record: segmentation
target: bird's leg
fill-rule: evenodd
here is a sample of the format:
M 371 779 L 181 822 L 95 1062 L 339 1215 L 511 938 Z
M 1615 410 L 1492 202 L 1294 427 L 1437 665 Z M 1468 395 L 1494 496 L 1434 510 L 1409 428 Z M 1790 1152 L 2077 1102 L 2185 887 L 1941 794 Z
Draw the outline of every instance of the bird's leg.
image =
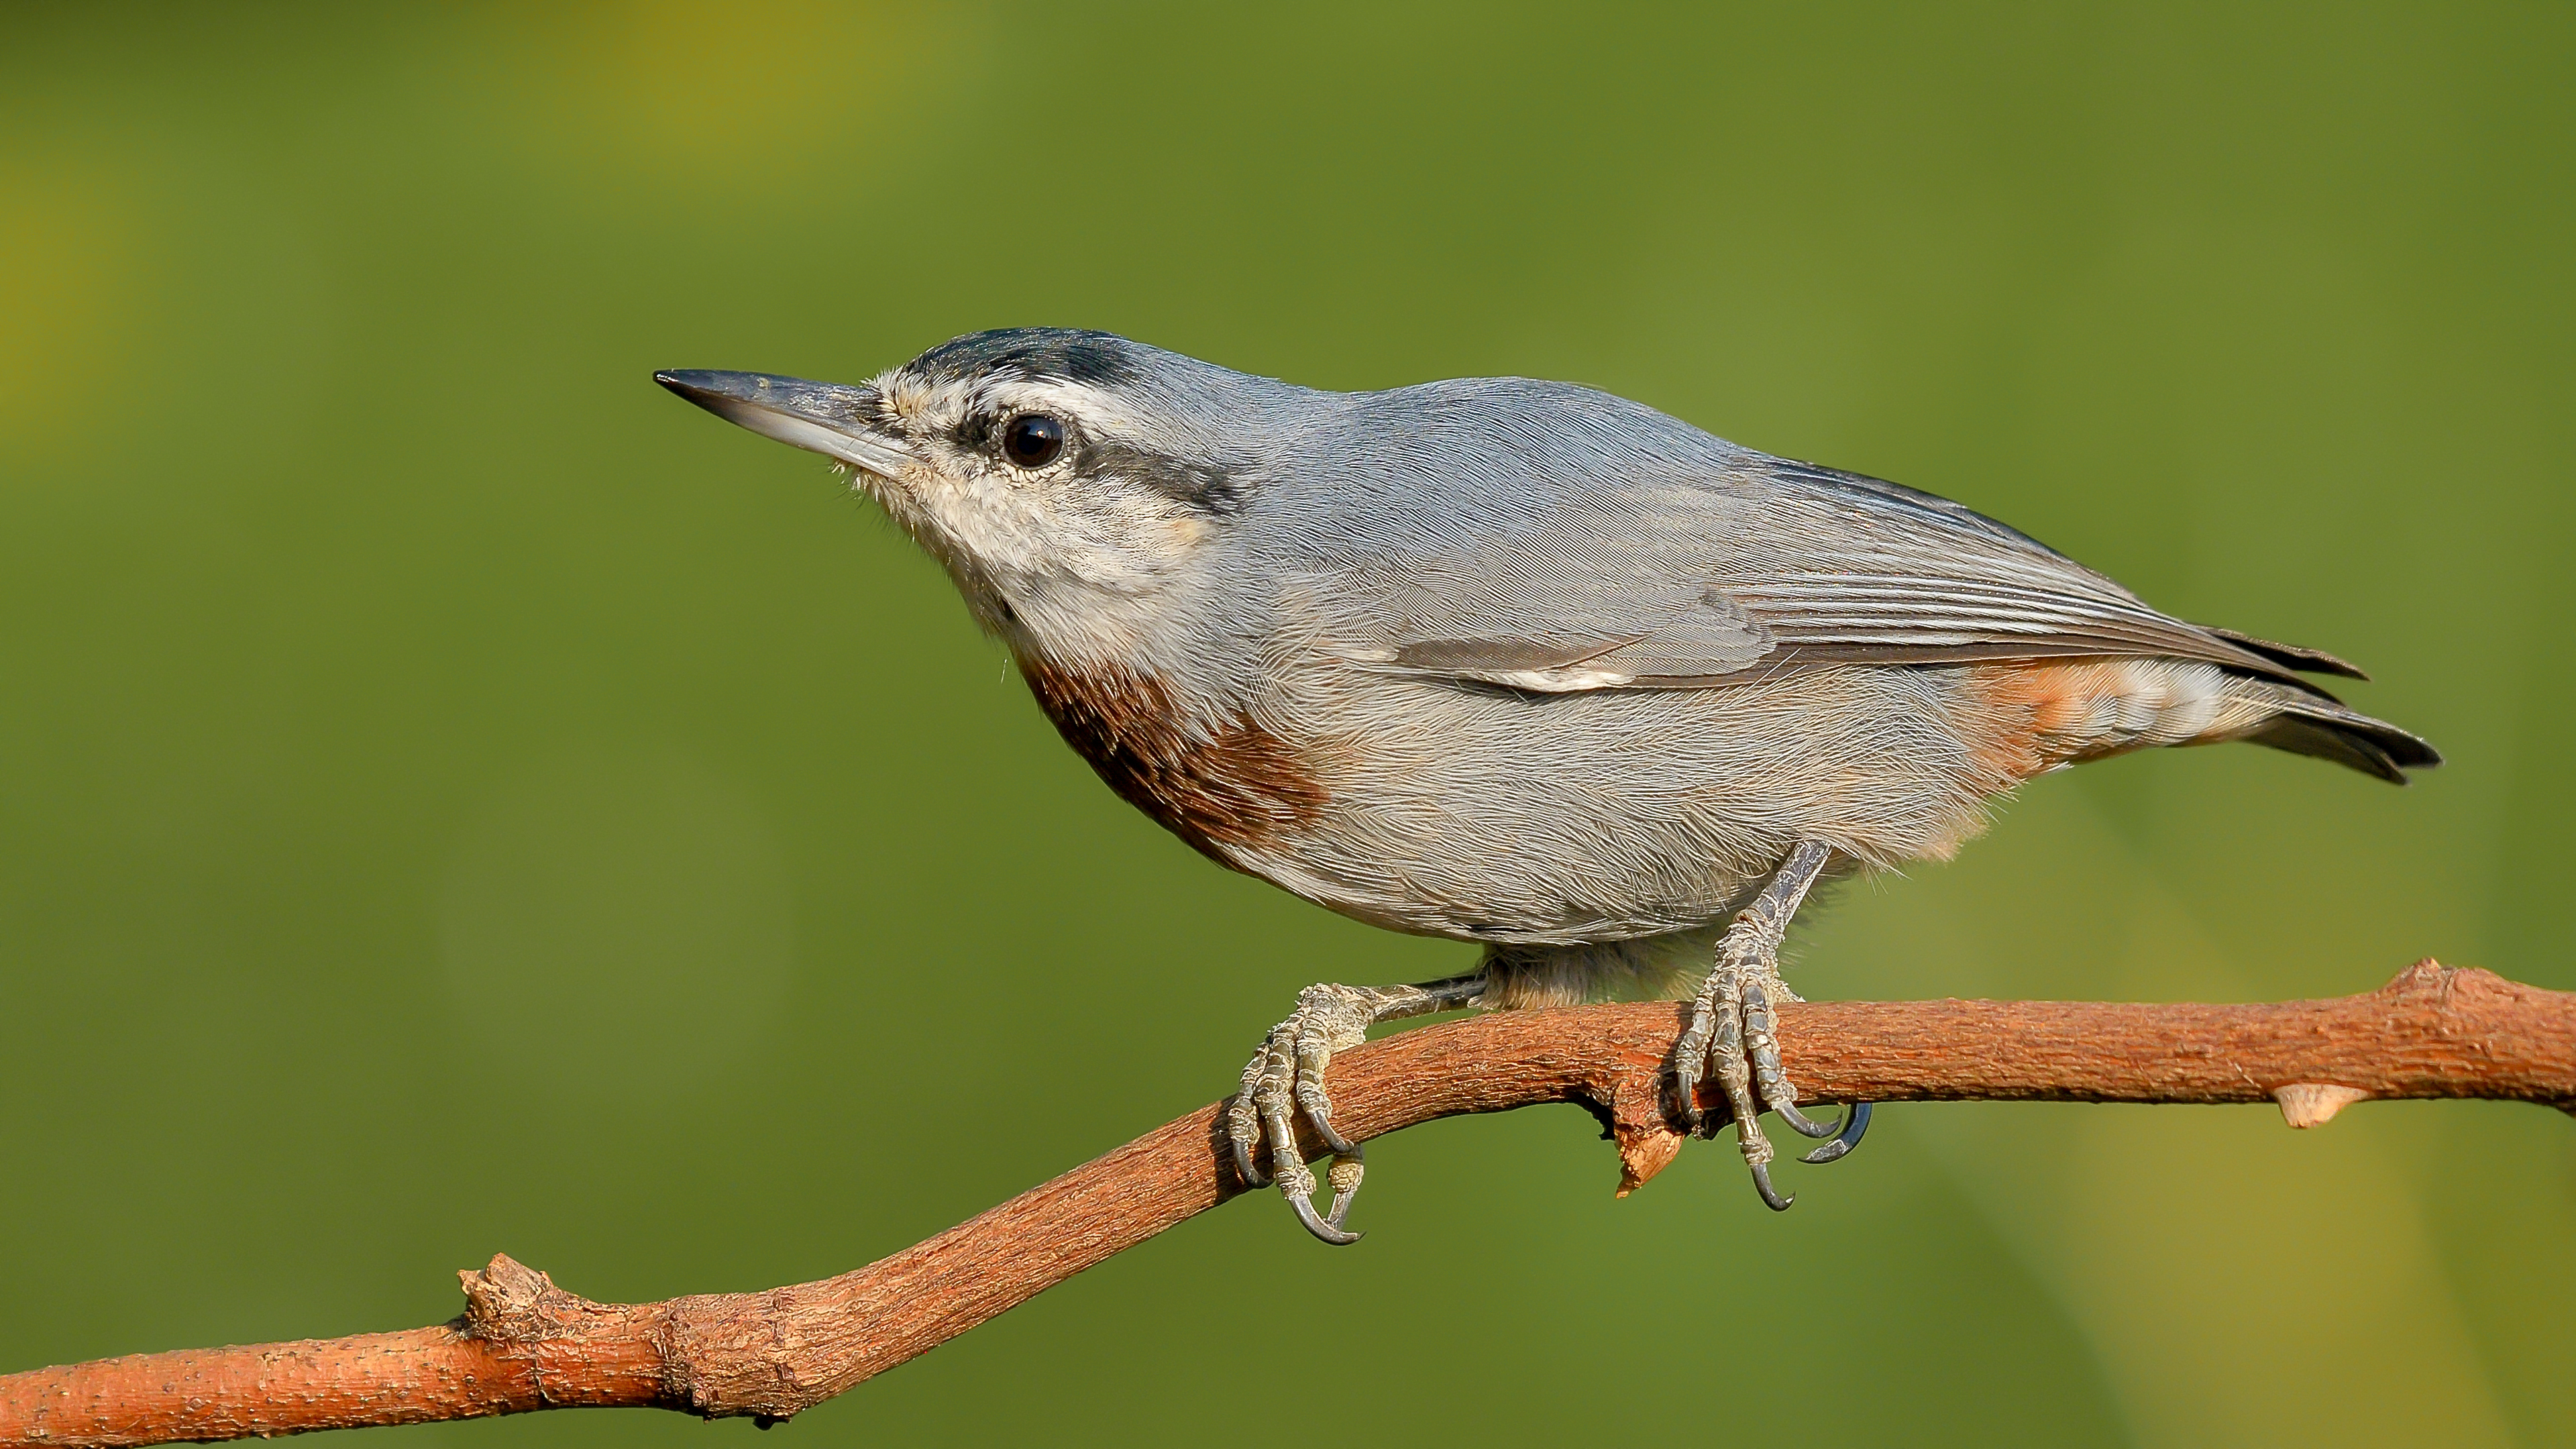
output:
M 1331 1103 L 1321 1080 L 1332 1054 L 1360 1044 L 1370 1024 L 1472 1006 L 1487 989 L 1482 973 L 1416 985 L 1374 988 L 1319 984 L 1302 991 L 1294 1014 L 1271 1030 L 1243 1073 L 1241 1090 L 1228 1106 L 1227 1127 L 1238 1175 L 1250 1186 L 1275 1180 L 1307 1228 L 1320 1240 L 1337 1245 L 1357 1242 L 1360 1236 L 1341 1227 L 1365 1170 L 1361 1146 L 1343 1137 L 1331 1124 Z M 1334 1155 L 1326 1176 L 1334 1194 L 1330 1211 L 1319 1217 L 1311 1201 L 1316 1182 L 1297 1145 L 1292 1107 L 1303 1115 Z M 1259 1160 L 1266 1135 L 1270 1162 L 1265 1170 Z
M 1793 1201 L 1774 1190 L 1767 1171 L 1774 1151 L 1758 1125 L 1759 1112 L 1769 1109 L 1802 1135 L 1835 1139 L 1805 1160 L 1830 1162 L 1848 1152 L 1866 1126 L 1868 1113 L 1856 1105 L 1841 1123 L 1819 1123 L 1801 1113 L 1779 1055 L 1772 1001 L 1798 999 L 1780 979 L 1777 953 L 1791 918 L 1831 858 L 1831 848 L 1818 840 L 1797 843 L 1759 895 L 1740 912 L 1718 945 L 1714 967 L 1694 1000 L 1690 1020 L 1676 1047 L 1675 1067 L 1681 1113 L 1695 1130 L 1702 1124 L 1694 1094 L 1702 1077 L 1713 1074 L 1725 1089 L 1739 1133 L 1739 1143 L 1763 1200 L 1777 1211 Z

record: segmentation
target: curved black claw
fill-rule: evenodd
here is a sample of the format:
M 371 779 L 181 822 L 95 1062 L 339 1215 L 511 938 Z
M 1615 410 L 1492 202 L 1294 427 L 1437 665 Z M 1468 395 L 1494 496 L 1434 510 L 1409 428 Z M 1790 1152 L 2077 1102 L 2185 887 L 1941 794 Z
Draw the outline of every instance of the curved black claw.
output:
M 1268 1173 L 1259 1168 L 1249 1147 L 1242 1140 L 1234 1140 L 1231 1144 L 1233 1159 L 1240 1180 L 1249 1188 L 1258 1188 L 1268 1185 L 1270 1179 Z
M 1771 1104 L 1771 1108 L 1787 1126 L 1801 1135 L 1813 1139 L 1836 1138 L 1842 1129 L 1841 1122 L 1821 1122 L 1806 1116 L 1792 1102 L 1776 1101 Z
M 1775 1211 L 1787 1211 L 1795 1201 L 1795 1194 L 1784 1195 L 1778 1192 L 1771 1181 L 1766 1163 L 1756 1162 L 1749 1164 L 1752 1177 L 1758 1192 L 1765 1204 Z
M 1347 1195 L 1337 1193 L 1335 1208 L 1329 1217 L 1318 1214 L 1311 1201 L 1303 1196 L 1292 1194 L 1287 1198 L 1300 1220 L 1311 1234 L 1324 1243 L 1341 1246 L 1357 1243 L 1365 1234 L 1343 1230 L 1339 1225 L 1339 1218 L 1348 1206 Z
M 1308 1122 L 1329 1151 L 1339 1156 L 1346 1156 L 1358 1151 L 1358 1145 L 1346 1138 L 1333 1127 L 1330 1120 L 1331 1105 L 1318 1086 L 1311 1094 L 1305 1089 L 1307 1085 L 1302 1079 L 1295 1097 Z
M 1799 1160 L 1811 1164 L 1822 1164 L 1837 1161 L 1847 1155 L 1859 1144 L 1869 1125 L 1874 1103 L 1857 1101 L 1847 1108 L 1843 1121 L 1831 1140 L 1803 1155 Z

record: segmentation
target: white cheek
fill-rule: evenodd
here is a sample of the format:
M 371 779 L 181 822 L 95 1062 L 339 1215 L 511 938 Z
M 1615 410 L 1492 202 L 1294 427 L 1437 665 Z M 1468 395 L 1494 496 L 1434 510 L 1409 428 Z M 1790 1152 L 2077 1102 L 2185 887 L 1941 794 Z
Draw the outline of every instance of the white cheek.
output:
M 1192 536 L 1141 499 L 1104 492 L 1087 495 L 1052 478 L 1024 482 L 995 474 L 951 483 L 933 503 L 953 544 L 989 570 L 1016 576 L 1030 589 L 1070 584 L 1113 593 L 1136 594 L 1155 589 L 1187 548 Z
M 927 526 L 924 544 L 961 562 L 990 570 L 1018 571 L 1026 567 L 1033 554 L 1035 522 L 1007 491 L 994 488 L 987 481 L 930 474 L 909 480 L 911 502 Z

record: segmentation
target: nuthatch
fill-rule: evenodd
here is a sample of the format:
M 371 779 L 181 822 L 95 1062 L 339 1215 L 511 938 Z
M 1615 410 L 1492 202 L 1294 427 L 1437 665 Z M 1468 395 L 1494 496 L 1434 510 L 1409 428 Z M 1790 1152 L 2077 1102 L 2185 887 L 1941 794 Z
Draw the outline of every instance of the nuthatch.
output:
M 1699 1126 L 1693 1091 L 1704 1074 L 1722 1082 L 1757 1189 L 1777 1209 L 1760 1112 L 1827 1142 L 1805 1160 L 1832 1160 L 1859 1139 L 1866 1103 L 1827 1123 L 1800 1114 L 1772 1032 L 1781 936 L 1820 879 L 1953 853 L 1985 824 L 1985 801 L 2044 771 L 2143 747 L 2246 740 L 2401 782 L 2440 756 L 2416 735 L 2353 711 L 2299 673 L 2363 676 L 2332 655 L 2178 621 L 2028 536 L 1932 494 L 1742 448 L 1635 402 L 1571 384 L 1496 377 L 1342 394 L 1246 375 L 1099 332 L 1019 328 L 961 337 L 857 387 L 734 372 L 660 372 L 668 389 L 750 430 L 833 458 L 950 572 L 979 624 L 1006 642 L 1039 704 L 1112 789 L 1217 862 L 1370 924 L 1484 944 L 1475 974 L 1403 987 L 1310 986 L 1252 1059 L 1227 1118 L 1238 1170 L 1249 1184 L 1274 1178 L 1316 1236 L 1342 1243 L 1362 1152 L 1333 1129 L 1323 1070 L 1374 1022 L 1469 1006 L 1508 1010 L 1623 995 L 1694 1000 L 1676 1056 L 1678 1110 Z M 1292 1124 L 1301 1112 L 1333 1152 L 1331 1209 L 1319 1216 Z

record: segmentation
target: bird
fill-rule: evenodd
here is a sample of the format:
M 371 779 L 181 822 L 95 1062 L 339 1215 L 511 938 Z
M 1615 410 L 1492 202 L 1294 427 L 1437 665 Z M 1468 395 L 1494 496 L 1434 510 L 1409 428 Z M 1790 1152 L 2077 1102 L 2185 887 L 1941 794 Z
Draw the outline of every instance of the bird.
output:
M 1458 1009 L 1513 1010 L 1620 997 L 1690 1002 L 1672 1062 L 1673 1113 L 1706 1136 L 1698 1086 L 1718 1082 L 1758 1195 L 1781 1210 L 1762 1114 L 1823 1143 L 1803 1160 L 1834 1161 L 1860 1140 L 1868 1103 L 1821 1122 L 1802 1113 L 1775 1034 L 1783 934 L 1819 883 L 1950 856 L 1988 824 L 1992 801 L 2037 775 L 2137 749 L 2239 740 L 2330 761 L 2399 785 L 2442 757 L 2418 735 L 2355 711 L 2305 675 L 2367 677 L 2335 655 L 2180 620 L 2027 535 L 1938 495 L 1733 444 L 1641 403 L 1573 383 L 1495 376 L 1344 393 L 1247 374 L 1100 331 L 1040 326 L 960 335 L 858 385 L 727 370 L 656 372 L 665 389 L 755 433 L 825 456 L 946 569 L 979 626 L 1006 644 L 1039 707 L 1112 790 L 1213 861 L 1376 927 L 1481 944 L 1474 972 L 1410 986 L 1311 985 L 1259 1043 L 1224 1116 L 1234 1169 L 1248 1186 L 1275 1183 L 1310 1233 L 1344 1245 L 1365 1151 L 1334 1128 L 1325 1068 L 1376 1023 Z M 1295 1133 L 1301 1117 L 1330 1152 L 1327 1209 Z

